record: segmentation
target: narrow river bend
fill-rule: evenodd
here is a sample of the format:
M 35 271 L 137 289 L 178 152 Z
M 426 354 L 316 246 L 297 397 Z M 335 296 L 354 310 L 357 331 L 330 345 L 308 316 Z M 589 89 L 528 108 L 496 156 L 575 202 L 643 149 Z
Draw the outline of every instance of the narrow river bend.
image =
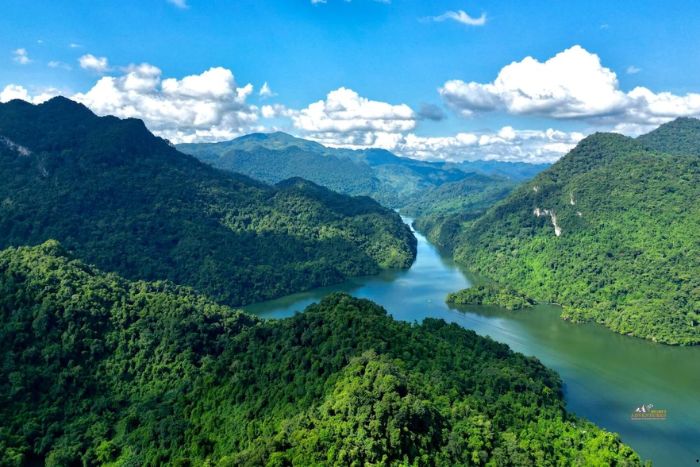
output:
M 598 325 L 576 325 L 560 320 L 558 307 L 541 305 L 524 312 L 510 312 L 494 308 L 466 307 L 459 310 L 450 308 L 443 302 L 447 293 L 470 286 L 468 278 L 450 259 L 445 257 L 421 235 L 417 233 L 418 245 L 417 259 L 408 271 L 386 272 L 379 276 L 357 278 L 336 286 L 319 289 L 249 306 L 245 310 L 265 318 L 282 318 L 290 316 L 332 291 L 345 291 L 355 296 L 370 299 L 382 305 L 397 319 L 420 322 L 427 317 L 442 318 L 509 345 L 513 350 L 534 356 L 561 375 L 565 385 L 566 404 L 569 410 L 611 431 L 616 432 L 644 458 L 659 466 L 699 465 L 700 453 L 700 347 L 683 348 L 666 346 L 616 334 Z M 655 408 L 667 410 L 667 420 L 632 421 L 630 417 L 634 409 L 643 404 L 654 404 Z

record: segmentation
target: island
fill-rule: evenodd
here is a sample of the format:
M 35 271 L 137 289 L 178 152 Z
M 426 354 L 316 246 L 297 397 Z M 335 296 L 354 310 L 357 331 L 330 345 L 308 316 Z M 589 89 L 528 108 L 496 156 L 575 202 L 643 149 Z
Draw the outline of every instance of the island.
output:
M 530 298 L 508 287 L 492 284 L 487 285 L 479 285 L 448 294 L 446 301 L 448 304 L 459 305 L 496 305 L 512 311 L 532 307 L 536 302 Z

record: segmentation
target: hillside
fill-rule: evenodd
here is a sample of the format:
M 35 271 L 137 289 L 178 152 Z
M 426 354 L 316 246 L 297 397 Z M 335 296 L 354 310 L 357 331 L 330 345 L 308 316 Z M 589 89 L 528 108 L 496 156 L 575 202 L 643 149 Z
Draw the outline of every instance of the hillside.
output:
M 636 140 L 613 134 L 596 134 L 587 138 L 562 159 L 476 219 L 447 218 L 441 225 L 431 225 L 430 238 L 440 235 L 460 263 L 503 284 L 507 284 L 538 300 L 560 303 L 564 306 L 563 318 L 579 321 L 595 321 L 621 333 L 670 344 L 700 344 L 700 204 L 700 144 L 700 124 L 686 119 L 668 124 Z
M 402 214 L 416 219 L 416 226 L 419 231 L 430 232 L 433 243 L 443 246 L 447 241 L 442 234 L 435 232 L 434 230 L 445 225 L 445 220 L 457 217 L 462 220 L 478 216 L 495 203 L 504 198 L 513 190 L 517 183 L 507 179 L 472 173 L 466 175 L 464 179 L 456 182 L 449 182 L 437 187 L 418 193 L 400 210 Z M 445 228 L 445 233 L 449 229 Z
M 70 257 L 56 241 L 33 247 L 11 248 L 0 252 L 0 350 L 3 356 L 0 383 L 0 464 L 5 465 L 359 465 L 640 465 L 637 455 L 615 436 L 565 412 L 560 379 L 534 359 L 510 351 L 508 347 L 441 320 L 429 319 L 419 325 L 395 321 L 374 303 L 335 293 L 292 318 L 265 322 L 217 304 L 187 289 L 165 282 L 131 282 L 96 269 Z
M 423 192 L 440 186 L 445 183 L 456 182 L 477 173 L 519 181 L 530 178 L 543 169 L 542 165 L 517 164 L 496 162 L 450 163 L 421 161 L 399 156 L 382 149 L 355 150 L 326 147 L 318 143 L 277 132 L 266 134 L 258 133 L 244 136 L 231 141 L 216 143 L 184 144 L 177 146 L 180 150 L 218 168 L 244 174 L 259 180 L 274 183 L 289 177 L 301 177 L 345 194 L 370 196 L 384 205 L 394 208 L 402 208 Z
M 40 243 L 53 238 L 88 262 L 131 279 L 166 279 L 192 287 L 228 304 L 239 305 L 341 281 L 350 276 L 373 274 L 384 268 L 408 268 L 415 256 L 415 239 L 397 215 L 368 198 L 351 198 L 297 179 L 273 187 L 241 175 L 222 172 L 174 149 L 168 142 L 152 135 L 140 120 L 96 116 L 85 107 L 62 97 L 37 106 L 19 100 L 0 105 L 0 236 L 0 247 Z

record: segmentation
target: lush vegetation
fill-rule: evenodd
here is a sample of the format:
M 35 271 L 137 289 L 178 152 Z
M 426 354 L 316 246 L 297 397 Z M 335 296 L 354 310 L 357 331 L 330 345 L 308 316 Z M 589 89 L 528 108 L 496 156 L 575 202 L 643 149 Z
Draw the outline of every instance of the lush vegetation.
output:
M 478 285 L 449 294 L 446 300 L 448 304 L 459 305 L 493 305 L 505 308 L 512 311 L 532 307 L 535 303 L 533 300 L 509 287 L 487 284 L 489 285 Z
M 700 204 L 700 126 L 696 120 L 681 119 L 636 140 L 613 134 L 595 134 L 585 139 L 565 157 L 476 219 L 461 215 L 449 216 L 440 222 L 417 223 L 417 227 L 426 227 L 431 238 L 453 250 L 457 261 L 498 282 L 508 284 L 537 300 L 560 303 L 564 306 L 563 317 L 576 321 L 596 321 L 618 332 L 671 344 L 700 344 Z
M 5 465 L 255 465 L 638 465 L 638 456 L 617 437 L 565 412 L 560 379 L 534 359 L 510 351 L 507 347 L 452 324 L 430 318 L 419 325 L 394 321 L 376 304 L 337 293 L 290 319 L 262 322 L 168 282 L 131 282 L 99 271 L 69 256 L 55 240 L 35 247 L 10 248 L 0 253 L 0 348 L 2 363 L 0 382 L 0 464 Z
M 442 217 L 459 213 L 481 213 L 497 201 L 506 197 L 516 185 L 514 181 L 478 174 L 472 173 L 466 175 L 464 179 L 454 182 L 449 182 L 417 194 L 405 205 L 401 209 L 402 214 L 413 217 Z
M 317 143 L 278 132 L 269 134 L 250 134 L 228 142 L 178 145 L 179 149 L 219 168 L 244 174 L 269 183 L 275 183 L 288 177 L 301 177 L 339 192 L 352 195 L 367 195 L 387 206 L 400 209 L 410 204 L 414 207 L 418 197 L 427 190 L 432 190 L 446 183 L 469 179 L 474 183 L 474 173 L 496 176 L 494 180 L 486 178 L 481 181 L 490 181 L 496 186 L 484 200 L 503 188 L 503 177 L 512 180 L 521 180 L 529 178 L 545 167 L 536 165 L 492 162 L 479 162 L 458 164 L 421 161 L 398 156 L 382 149 L 354 150 L 326 147 Z M 464 201 L 473 203 L 474 199 Z M 455 187 L 457 191 L 464 187 Z
M 86 261 L 129 278 L 153 280 L 164 279 L 191 286 L 229 304 L 239 305 L 341 281 L 349 276 L 375 274 L 382 268 L 408 268 L 415 256 L 415 240 L 398 215 L 368 198 L 350 198 L 296 178 L 272 187 L 240 175 L 222 172 L 174 149 L 165 141 L 152 135 L 139 120 L 96 116 L 86 108 L 61 97 L 36 106 L 18 100 L 0 106 L 0 247 L 40 243 L 54 238 Z

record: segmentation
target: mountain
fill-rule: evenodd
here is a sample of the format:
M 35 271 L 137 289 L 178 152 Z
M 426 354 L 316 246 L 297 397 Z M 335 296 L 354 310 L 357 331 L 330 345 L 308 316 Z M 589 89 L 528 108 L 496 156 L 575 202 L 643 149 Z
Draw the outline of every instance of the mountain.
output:
M 650 134 L 634 139 L 615 134 L 595 134 L 583 140 L 567 155 L 476 219 L 461 220 L 453 216 L 427 233 L 432 237 L 441 236 L 454 252 L 456 260 L 477 272 L 516 289 L 538 300 L 563 304 L 563 318 L 578 321 L 596 321 L 618 332 L 669 344 L 700 344 L 700 165 L 700 121 L 683 119 L 662 126 Z
M 335 293 L 290 319 L 262 321 L 168 282 L 134 282 L 100 271 L 70 256 L 55 240 L 35 247 L 10 248 L 0 253 L 0 414 L 0 465 L 245 465 L 641 465 L 638 456 L 614 435 L 566 412 L 560 378 L 533 358 L 514 353 L 504 345 L 442 320 L 426 319 L 421 325 L 395 321 L 377 304 Z
M 352 195 L 367 195 L 392 208 L 402 208 L 418 194 L 446 183 L 459 181 L 474 172 L 521 181 L 542 170 L 542 166 L 493 162 L 481 162 L 454 164 L 450 163 L 421 161 L 395 155 L 389 151 L 381 149 L 356 150 L 326 147 L 318 143 L 278 132 L 266 134 L 255 133 L 226 142 L 178 145 L 180 150 L 218 168 L 241 173 L 269 183 L 275 183 L 285 178 L 298 176 L 340 192 Z
M 346 158 L 341 158 L 330 155 L 324 155 L 307 147 L 318 143 L 299 140 L 283 133 L 277 133 L 272 135 L 258 134 L 248 135 L 227 143 L 195 144 L 177 146 L 182 151 L 195 156 L 204 162 L 220 169 L 244 174 L 257 180 L 273 184 L 288 178 L 299 177 L 312 181 L 335 191 L 351 195 L 368 195 L 376 192 L 380 184 L 370 167 L 363 163 L 359 163 Z M 300 146 L 288 145 L 298 140 Z
M 444 164 L 448 167 L 454 166 L 467 173 L 474 173 L 503 178 L 518 182 L 529 180 L 550 166 L 552 164 L 544 163 L 535 163 L 492 161 L 478 160 L 476 161 L 465 161 L 458 163 L 450 163 Z
M 228 304 L 236 305 L 258 301 L 318 286 L 339 282 L 350 276 L 373 274 L 384 268 L 408 268 L 415 256 L 415 240 L 399 216 L 368 198 L 351 198 L 298 179 L 270 186 L 241 175 L 222 172 L 174 149 L 168 142 L 151 134 L 140 120 L 96 116 L 85 107 L 62 97 L 37 106 L 19 100 L 0 105 L 0 230 L 0 247 L 35 244 L 54 238 L 87 262 L 132 279 L 167 279 L 190 286 Z
M 647 149 L 675 154 L 696 155 L 700 155 L 700 120 L 692 118 L 680 118 L 663 125 L 648 134 L 638 137 L 637 140 Z
M 482 212 L 499 200 L 504 198 L 517 184 L 511 180 L 488 176 L 476 173 L 469 173 L 461 180 L 454 182 L 448 182 L 417 194 L 401 209 L 402 214 L 413 217 L 430 217 L 451 215 L 459 213 L 464 214 L 468 213 L 472 215 Z

